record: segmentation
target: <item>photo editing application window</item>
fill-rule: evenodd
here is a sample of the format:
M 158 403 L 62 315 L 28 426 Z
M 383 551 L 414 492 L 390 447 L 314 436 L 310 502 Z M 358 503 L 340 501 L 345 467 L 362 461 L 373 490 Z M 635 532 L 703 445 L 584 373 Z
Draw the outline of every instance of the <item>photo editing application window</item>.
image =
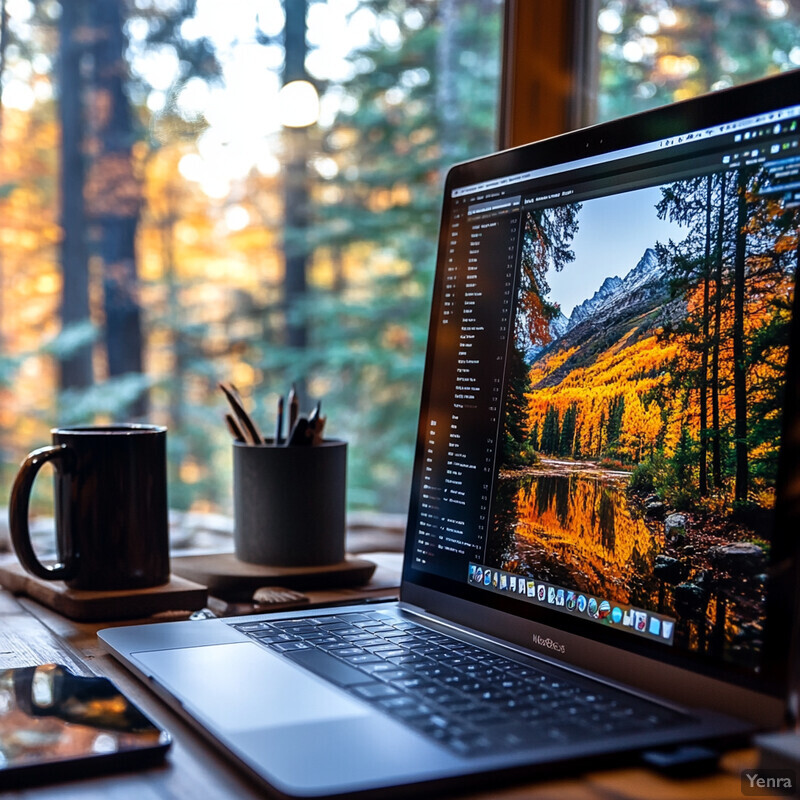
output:
M 789 109 L 595 158 L 452 189 L 444 230 L 447 266 L 434 309 L 435 342 L 429 407 L 427 464 L 421 483 L 413 553 L 415 569 L 467 583 L 472 594 L 488 593 L 482 602 L 501 602 L 500 595 L 592 623 L 749 671 L 759 671 L 766 606 L 765 596 L 795 273 L 800 252 L 800 108 Z

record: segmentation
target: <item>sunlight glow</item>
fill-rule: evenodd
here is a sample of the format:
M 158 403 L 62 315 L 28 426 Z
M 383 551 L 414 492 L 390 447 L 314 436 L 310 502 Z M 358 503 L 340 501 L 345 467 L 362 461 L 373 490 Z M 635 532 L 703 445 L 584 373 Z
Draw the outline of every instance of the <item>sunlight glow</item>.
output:
M 603 33 L 612 34 L 617 34 L 621 32 L 623 28 L 623 21 L 621 16 L 616 10 L 610 9 L 603 9 L 598 15 L 597 21 L 598 27 Z
M 324 156 L 313 159 L 312 164 L 314 169 L 322 178 L 330 180 L 338 175 L 338 166 L 335 160 L 329 157 Z
M 272 152 L 263 152 L 258 158 L 256 165 L 257 170 L 265 177 L 273 177 L 279 174 L 281 168 L 281 164 L 277 157 Z
M 789 10 L 789 6 L 786 0 L 770 0 L 766 4 L 766 10 L 768 15 L 774 18 L 781 18 L 786 16 Z
M 8 107 L 18 109 L 24 111 L 29 111 L 33 108 L 35 101 L 35 94 L 30 85 L 19 80 L 13 79 L 3 88 L 3 104 Z
M 377 27 L 377 35 L 380 41 L 389 49 L 395 49 L 400 46 L 402 39 L 400 29 L 396 21 L 390 17 L 382 17 L 379 21 Z
M 658 12 L 658 17 L 660 24 L 666 27 L 672 27 L 676 25 L 678 21 L 678 17 L 675 11 L 671 8 L 665 8 Z
M 195 153 L 188 153 L 181 158 L 178 164 L 178 170 L 181 175 L 188 180 L 195 181 L 201 180 L 203 173 L 203 162 L 201 157 Z
M 8 0 L 6 3 L 6 13 L 11 17 L 18 21 L 28 21 L 32 18 L 34 11 L 33 3 L 28 0 Z
M 636 41 L 627 41 L 622 49 L 622 53 L 625 60 L 631 63 L 637 63 L 642 61 L 644 57 L 644 51 L 640 43 Z
M 202 177 L 200 182 L 201 188 L 207 196 L 213 199 L 224 199 L 230 192 L 230 183 L 228 179 L 221 175 L 217 174 L 209 174 Z
M 172 45 L 163 45 L 159 47 L 153 47 L 146 57 L 139 60 L 137 66 L 140 72 L 149 85 L 156 90 L 167 91 L 172 85 L 179 71 L 180 63 L 177 53 Z
M 658 18 L 652 15 L 644 15 L 638 22 L 639 27 L 642 32 L 648 35 L 654 35 L 659 31 L 660 25 Z
M 283 86 L 280 91 L 278 97 L 281 123 L 286 127 L 298 128 L 307 127 L 316 123 L 319 119 L 320 107 L 319 96 L 315 87 L 309 81 L 291 81 Z
M 177 106 L 179 111 L 184 119 L 193 119 L 201 117 L 208 103 L 210 95 L 209 87 L 205 81 L 199 78 L 191 78 L 181 89 L 177 99 Z
M 247 227 L 251 220 L 250 215 L 246 208 L 240 205 L 235 205 L 227 207 L 224 213 L 225 223 L 230 231 L 240 231 Z

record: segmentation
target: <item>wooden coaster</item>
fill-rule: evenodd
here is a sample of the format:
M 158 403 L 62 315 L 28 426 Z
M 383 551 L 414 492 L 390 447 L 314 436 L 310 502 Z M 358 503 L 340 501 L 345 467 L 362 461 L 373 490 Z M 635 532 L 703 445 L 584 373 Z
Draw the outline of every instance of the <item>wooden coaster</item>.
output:
M 25 595 L 73 620 L 82 621 L 98 621 L 148 618 L 154 614 L 170 611 L 193 611 L 203 608 L 207 601 L 207 587 L 174 575 L 163 585 L 144 589 L 109 591 L 95 591 L 72 589 L 63 582 L 43 580 L 29 574 L 18 563 L 0 565 L 0 584 L 13 593 Z
M 267 586 L 278 586 L 288 589 L 301 590 L 338 588 L 364 585 L 369 581 L 376 567 L 373 562 L 357 558 L 347 558 L 343 561 L 332 565 L 305 567 L 277 567 L 252 564 L 238 560 L 232 552 L 226 554 L 173 557 L 171 563 L 172 573 L 207 586 L 210 594 L 229 600 L 249 600 L 257 589 Z

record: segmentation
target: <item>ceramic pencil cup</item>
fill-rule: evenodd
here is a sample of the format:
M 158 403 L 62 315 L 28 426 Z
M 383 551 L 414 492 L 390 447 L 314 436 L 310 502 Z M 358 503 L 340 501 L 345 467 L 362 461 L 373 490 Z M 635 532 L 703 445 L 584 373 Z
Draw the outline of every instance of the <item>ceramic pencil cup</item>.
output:
M 271 442 L 257 445 L 233 442 L 234 547 L 236 557 L 241 561 L 253 564 L 281 567 L 311 567 L 335 564 L 345 559 L 347 443 L 339 440 L 327 440 L 317 445 L 299 446 L 275 445 Z

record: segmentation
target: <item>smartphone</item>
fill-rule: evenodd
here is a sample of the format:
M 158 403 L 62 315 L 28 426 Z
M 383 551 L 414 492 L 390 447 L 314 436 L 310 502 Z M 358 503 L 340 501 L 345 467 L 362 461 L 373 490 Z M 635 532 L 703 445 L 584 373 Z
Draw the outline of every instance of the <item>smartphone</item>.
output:
M 57 664 L 0 670 L 0 789 L 77 778 L 86 778 L 105 773 L 138 769 L 160 763 L 171 744 L 171 735 L 156 726 L 106 678 L 74 675 L 67 667 Z

